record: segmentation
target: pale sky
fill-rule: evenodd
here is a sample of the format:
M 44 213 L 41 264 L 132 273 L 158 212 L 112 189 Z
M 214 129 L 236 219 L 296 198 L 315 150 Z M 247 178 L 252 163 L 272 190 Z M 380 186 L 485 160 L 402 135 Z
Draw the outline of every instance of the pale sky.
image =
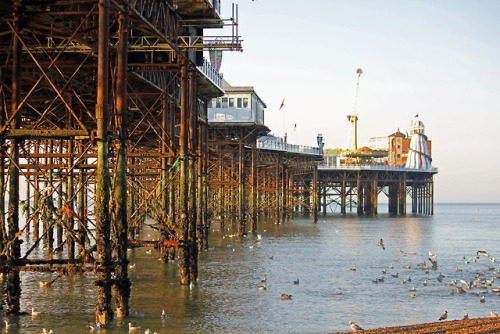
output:
M 415 114 L 419 114 L 432 145 L 433 166 L 440 168 L 435 180 L 435 202 L 500 202 L 500 62 L 500 0 L 423 0 L 419 1 L 401 0 L 240 0 L 234 2 L 239 4 L 239 32 L 243 40 L 243 52 L 224 52 L 221 71 L 232 86 L 253 86 L 267 105 L 265 122 L 275 135 L 283 137 L 284 127 L 292 144 L 316 145 L 316 134 L 323 133 L 327 148 L 347 147 L 349 128 L 346 116 L 354 110 L 357 68 L 362 68 L 357 109 L 359 114 L 358 131 L 358 147 L 367 145 L 370 137 L 390 135 L 399 128 L 404 132 Z M 231 1 L 223 0 L 222 18 L 231 17 Z M 221 30 L 205 30 L 206 35 L 224 34 Z M 283 98 L 286 102 L 282 110 L 278 110 Z

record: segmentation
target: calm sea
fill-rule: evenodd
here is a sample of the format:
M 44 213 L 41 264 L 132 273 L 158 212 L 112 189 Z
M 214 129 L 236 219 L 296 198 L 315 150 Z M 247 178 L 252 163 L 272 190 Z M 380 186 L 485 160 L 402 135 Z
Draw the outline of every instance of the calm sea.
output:
M 491 290 L 500 286 L 500 278 L 484 289 L 474 288 L 458 295 L 454 287 L 445 285 L 455 280 L 471 281 L 479 274 L 487 280 L 500 275 L 495 273 L 500 267 L 500 204 L 436 204 L 434 216 L 419 216 L 410 214 L 405 217 L 391 216 L 383 212 L 372 218 L 358 218 L 354 212 L 344 217 L 337 215 L 319 216 L 318 224 L 313 224 L 309 217 L 300 217 L 281 225 L 263 221 L 259 223 L 258 232 L 242 238 L 232 237 L 233 229 L 220 230 L 218 225 L 212 225 L 209 250 L 201 253 L 199 262 L 200 278 L 193 288 L 179 285 L 177 263 L 161 264 L 155 249 L 139 248 L 128 253 L 136 268 L 130 271 L 132 282 L 131 310 L 146 314 L 142 317 L 132 316 L 121 321 L 135 323 L 142 327 L 138 334 L 148 328 L 159 333 L 322 333 L 350 330 L 348 322 L 353 321 L 366 329 L 396 325 L 437 321 L 444 310 L 448 310 L 448 319 L 460 319 L 467 311 L 470 317 L 487 317 L 492 309 L 500 313 L 500 297 Z M 60 278 L 49 288 L 40 288 L 38 282 L 51 280 L 56 274 L 26 273 L 22 274 L 22 309 L 28 311 L 33 307 L 43 313 L 34 318 L 30 316 L 12 317 L 8 333 L 40 333 L 42 328 L 52 329 L 56 333 L 89 333 L 88 323 L 94 321 L 95 290 L 91 283 L 96 279 L 93 274 Z M 437 255 L 438 267 L 425 272 L 419 264 L 425 261 L 430 267 L 429 252 Z M 124 333 L 128 330 L 118 328 L 116 320 L 105 333 Z M 155 233 L 145 228 L 141 237 L 155 239 Z M 497 257 L 496 263 L 482 254 L 475 260 L 477 250 L 487 251 L 490 258 Z M 267 288 L 264 292 L 258 289 L 265 277 Z M 290 300 L 281 300 L 282 293 L 293 295 Z M 160 319 L 161 310 L 167 311 L 168 319 Z M 385 250 L 377 245 L 380 239 L 384 240 Z M 386 204 L 379 204 L 379 211 L 386 210 Z M 2 291 L 5 301 L 5 283 L 2 281 Z M 27 247 L 31 241 L 27 240 L 22 247 Z M 481 295 L 485 297 L 485 303 L 480 302 Z M 437 278 L 444 275 L 440 283 Z

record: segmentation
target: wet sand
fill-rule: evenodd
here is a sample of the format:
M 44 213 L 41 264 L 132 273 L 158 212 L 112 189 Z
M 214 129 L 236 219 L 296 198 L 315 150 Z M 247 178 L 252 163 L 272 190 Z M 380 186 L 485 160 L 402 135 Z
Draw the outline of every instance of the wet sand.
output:
M 457 320 L 413 325 L 389 327 L 373 329 L 369 329 L 362 331 L 358 331 L 355 333 L 415 333 L 422 334 L 433 333 L 431 334 L 440 333 L 472 333 L 476 334 L 496 333 L 500 333 L 500 317 L 493 318 L 489 317 L 487 318 L 476 318 L 468 320 Z M 339 332 L 336 334 L 347 333 L 352 333 L 355 331 L 351 331 L 347 332 Z M 361 327 L 363 325 L 358 323 Z

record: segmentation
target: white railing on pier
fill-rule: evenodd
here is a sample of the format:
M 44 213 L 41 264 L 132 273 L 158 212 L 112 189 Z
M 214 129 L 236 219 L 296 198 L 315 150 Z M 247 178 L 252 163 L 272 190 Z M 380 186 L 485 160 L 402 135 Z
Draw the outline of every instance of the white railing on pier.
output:
M 218 72 L 216 68 L 212 66 L 210 62 L 206 59 L 204 57 L 203 61 L 203 65 L 202 66 L 198 66 L 198 69 L 218 87 L 222 89 L 222 85 L 223 75 Z
M 366 164 L 360 164 L 338 165 L 328 165 L 324 164 L 318 166 L 319 169 L 326 170 L 330 169 L 347 170 L 371 170 L 392 171 L 396 171 L 419 172 L 431 172 L 438 173 L 438 167 L 432 167 L 425 169 L 419 169 L 403 167 L 393 166 L 388 165 Z
M 261 148 L 265 149 L 283 151 L 294 153 L 308 154 L 317 155 L 323 155 L 323 151 L 320 148 L 301 145 L 297 145 L 291 144 L 275 141 L 261 141 L 257 140 L 257 148 Z

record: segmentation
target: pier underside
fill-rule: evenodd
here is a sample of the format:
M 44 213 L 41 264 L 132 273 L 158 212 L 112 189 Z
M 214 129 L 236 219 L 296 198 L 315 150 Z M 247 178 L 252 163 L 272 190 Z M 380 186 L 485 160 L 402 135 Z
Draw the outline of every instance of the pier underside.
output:
M 318 173 L 318 183 L 321 211 L 326 214 L 328 210 L 345 215 L 347 211 L 351 212 L 356 209 L 357 215 L 376 215 L 378 211 L 378 195 L 382 194 L 388 197 L 388 213 L 393 214 L 406 215 L 407 196 L 411 196 L 411 212 L 420 214 L 433 215 L 433 176 L 436 172 L 419 170 L 403 170 L 396 168 L 392 170 L 376 170 L 359 168 L 358 170 L 337 168 L 333 169 L 321 168 Z

